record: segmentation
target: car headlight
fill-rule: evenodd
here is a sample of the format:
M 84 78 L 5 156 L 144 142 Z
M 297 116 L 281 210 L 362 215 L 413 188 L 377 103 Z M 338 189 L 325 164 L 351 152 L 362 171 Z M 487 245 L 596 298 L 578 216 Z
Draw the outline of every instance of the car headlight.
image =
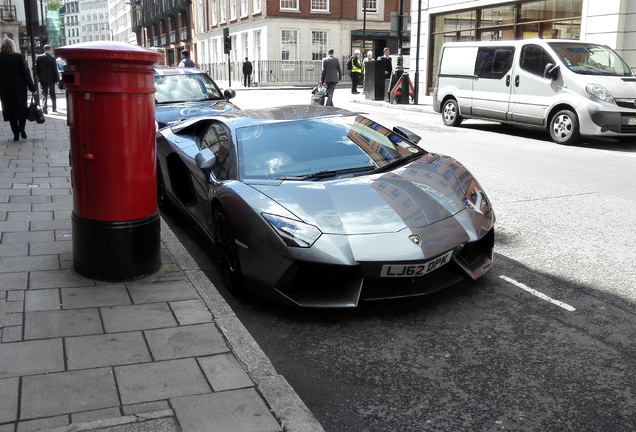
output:
M 586 86 L 586 90 L 589 94 L 597 99 L 614 104 L 615 104 L 615 101 L 611 94 L 607 89 L 600 85 L 596 84 L 589 84 Z
M 262 213 L 263 218 L 270 224 L 288 246 L 295 247 L 311 247 L 316 240 L 320 237 L 322 233 L 317 227 L 295 220 L 267 213 Z
M 464 203 L 466 207 L 473 210 L 485 215 L 489 214 L 492 210 L 491 205 L 484 191 L 483 191 L 475 180 L 472 180 L 464 197 Z

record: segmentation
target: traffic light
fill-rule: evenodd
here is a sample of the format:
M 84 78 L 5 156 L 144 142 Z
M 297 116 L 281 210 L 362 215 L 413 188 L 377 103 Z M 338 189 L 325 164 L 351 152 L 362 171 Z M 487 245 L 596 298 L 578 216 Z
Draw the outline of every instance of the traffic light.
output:
M 224 54 L 229 54 L 232 48 L 231 43 L 231 39 L 229 33 L 229 28 L 224 26 L 223 30 L 224 50 Z

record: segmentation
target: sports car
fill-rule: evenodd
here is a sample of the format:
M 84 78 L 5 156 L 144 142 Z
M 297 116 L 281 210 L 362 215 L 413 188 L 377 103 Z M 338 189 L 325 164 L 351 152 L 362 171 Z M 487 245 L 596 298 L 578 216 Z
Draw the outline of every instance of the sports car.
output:
M 154 75 L 155 89 L 155 117 L 158 129 L 186 119 L 202 115 L 239 109 L 228 100 L 236 96 L 234 89 L 226 89 L 222 92 L 215 82 L 205 72 L 195 68 L 182 68 L 163 66 L 156 66 Z
M 453 158 L 428 152 L 418 146 L 419 137 L 404 128 L 389 129 L 364 116 L 337 108 L 307 105 L 300 105 L 259 110 L 240 110 L 188 120 L 157 132 L 158 196 L 160 204 L 169 203 L 182 210 L 211 241 L 219 261 L 224 283 L 232 290 L 268 297 L 290 305 L 309 307 L 355 307 L 362 301 L 417 296 L 433 292 L 465 279 L 478 279 L 492 266 L 495 216 L 485 192 L 466 168 Z

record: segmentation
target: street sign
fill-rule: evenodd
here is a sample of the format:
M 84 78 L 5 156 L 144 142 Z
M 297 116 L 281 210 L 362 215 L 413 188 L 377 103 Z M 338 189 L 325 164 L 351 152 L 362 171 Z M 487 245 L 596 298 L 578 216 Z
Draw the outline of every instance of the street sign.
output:
M 393 88 L 391 92 L 392 95 L 402 95 L 402 91 L 403 79 L 405 75 L 404 73 L 399 79 Z M 412 83 L 409 78 L 409 93 L 410 97 L 415 95 L 414 87 Z M 408 80 L 408 75 L 406 75 L 406 76 Z

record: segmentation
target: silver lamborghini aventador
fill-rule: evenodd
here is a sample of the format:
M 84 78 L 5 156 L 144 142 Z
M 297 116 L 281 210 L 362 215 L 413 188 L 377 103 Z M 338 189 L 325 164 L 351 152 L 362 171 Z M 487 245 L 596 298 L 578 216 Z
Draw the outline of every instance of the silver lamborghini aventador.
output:
M 430 153 L 418 146 L 419 137 L 402 128 L 389 129 L 361 115 L 330 107 L 303 105 L 259 110 L 234 111 L 191 119 L 157 131 L 158 197 L 160 204 L 169 202 L 187 214 L 214 245 L 226 285 L 232 290 L 242 290 L 297 306 L 314 307 L 356 307 L 360 301 L 416 296 L 434 292 L 466 278 L 477 279 L 492 266 L 494 239 L 494 213 L 485 192 L 466 168 L 453 158 Z

